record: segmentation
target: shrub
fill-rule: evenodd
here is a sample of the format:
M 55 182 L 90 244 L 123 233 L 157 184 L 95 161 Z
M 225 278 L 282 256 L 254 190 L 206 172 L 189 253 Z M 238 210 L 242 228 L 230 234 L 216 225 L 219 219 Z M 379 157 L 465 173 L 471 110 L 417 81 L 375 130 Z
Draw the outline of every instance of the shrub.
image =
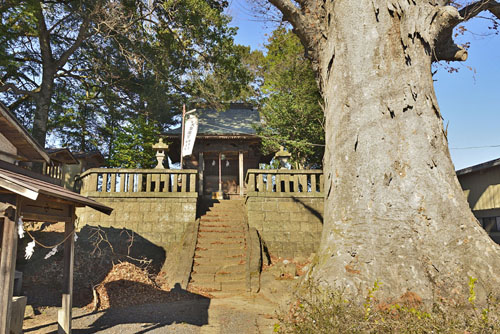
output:
M 418 295 L 408 291 L 395 302 L 388 304 L 378 302 L 374 296 L 381 283 L 376 281 L 373 288 L 369 290 L 364 303 L 360 304 L 351 300 L 341 291 L 322 287 L 314 283 L 306 283 L 299 298 L 293 304 L 287 312 L 282 312 L 277 316 L 280 322 L 275 325 L 274 331 L 278 333 L 328 333 L 365 334 L 408 333 L 415 334 L 426 333 L 481 334 L 500 333 L 500 301 L 490 295 L 487 304 L 484 308 L 479 308 L 475 303 L 475 279 L 471 278 L 469 282 L 469 297 L 462 305 L 448 306 L 436 302 L 430 307 L 426 307 Z

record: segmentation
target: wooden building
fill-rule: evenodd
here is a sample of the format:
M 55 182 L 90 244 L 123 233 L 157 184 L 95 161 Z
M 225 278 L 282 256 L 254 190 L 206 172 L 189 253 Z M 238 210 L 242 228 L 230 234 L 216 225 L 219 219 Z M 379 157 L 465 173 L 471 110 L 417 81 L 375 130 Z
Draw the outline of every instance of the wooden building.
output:
M 500 158 L 456 171 L 457 176 L 466 196 L 473 213 L 488 233 L 493 240 L 500 244 Z
M 248 169 L 257 169 L 260 162 L 269 162 L 270 158 L 261 154 L 261 140 L 256 134 L 254 126 L 260 124 L 260 117 L 258 111 L 250 105 L 242 104 L 231 104 L 230 108 L 222 112 L 211 109 L 199 109 L 194 114 L 198 119 L 198 130 L 192 155 L 184 157 L 183 168 L 198 169 L 199 173 L 198 194 L 210 197 L 218 194 L 226 198 L 240 196 L 246 193 L 244 178 Z M 176 163 L 180 161 L 180 147 L 181 127 L 167 132 L 167 138 L 171 143 L 168 154 L 172 162 Z
M 79 179 L 80 175 L 87 170 L 93 168 L 97 168 L 105 166 L 105 159 L 102 154 L 98 151 L 90 151 L 88 152 L 76 152 L 72 154 L 77 162 L 76 164 L 70 163 L 63 164 L 62 168 L 63 178 L 62 186 L 66 188 L 76 192 L 80 192 L 81 185 Z
M 17 249 L 18 224 L 28 221 L 39 221 L 52 223 L 65 222 L 64 247 L 64 270 L 62 298 L 62 307 L 58 315 L 59 333 L 69 333 L 71 329 L 71 315 L 73 282 L 74 236 L 75 207 L 88 206 L 109 215 L 113 209 L 59 186 L 59 179 L 37 173 L 17 165 L 21 162 L 37 162 L 52 165 L 49 155 L 35 141 L 16 119 L 4 106 L 0 103 L 0 276 L 0 334 L 10 333 L 11 327 L 13 290 Z

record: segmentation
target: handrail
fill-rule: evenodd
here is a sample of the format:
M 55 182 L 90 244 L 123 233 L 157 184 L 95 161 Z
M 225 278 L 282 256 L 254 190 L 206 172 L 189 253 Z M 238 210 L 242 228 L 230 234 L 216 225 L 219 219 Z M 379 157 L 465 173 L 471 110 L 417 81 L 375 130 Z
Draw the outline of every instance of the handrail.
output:
M 196 182 L 197 170 L 189 169 L 137 169 L 115 168 L 93 168 L 83 172 L 79 178 L 82 182 L 81 192 L 91 196 L 122 196 L 126 194 L 130 195 L 161 196 L 168 194 L 185 194 L 196 195 Z
M 246 176 L 246 184 L 248 194 L 255 193 L 265 193 L 269 194 L 274 193 L 279 193 L 284 194 L 288 193 L 292 194 L 301 193 L 318 194 L 318 195 L 323 193 L 323 170 L 294 170 L 280 169 L 276 170 L 256 169 L 248 169 Z

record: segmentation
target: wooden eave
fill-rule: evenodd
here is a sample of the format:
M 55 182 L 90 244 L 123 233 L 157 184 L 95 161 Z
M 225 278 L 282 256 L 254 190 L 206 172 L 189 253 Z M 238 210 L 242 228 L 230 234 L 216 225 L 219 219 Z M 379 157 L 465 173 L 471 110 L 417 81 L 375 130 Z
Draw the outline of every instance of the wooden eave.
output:
M 88 206 L 109 215 L 113 209 L 81 195 L 68 190 L 60 186 L 32 177 L 24 175 L 15 171 L 15 167 L 22 169 L 21 167 L 11 165 L 14 167 L 8 169 L 0 167 L 0 187 L 18 195 L 25 197 L 32 200 L 36 200 L 41 195 L 45 195 L 55 199 L 69 202 L 78 207 Z
M 71 152 L 66 148 L 60 148 L 58 149 L 47 149 L 48 154 L 51 159 L 51 160 L 62 163 L 67 164 L 79 164 L 79 162 Z
M 212 140 L 216 140 L 223 139 L 223 140 L 232 139 L 244 140 L 253 139 L 259 139 L 260 137 L 256 135 L 248 134 L 240 134 L 234 133 L 236 134 L 197 134 L 196 139 Z M 177 140 L 181 139 L 179 134 L 168 134 L 164 136 L 168 139 Z
M 23 157 L 28 161 L 43 161 L 50 162 L 50 158 L 44 150 L 18 121 L 14 115 L 10 113 L 4 105 L 0 103 L 0 132 L 18 149 L 18 155 Z

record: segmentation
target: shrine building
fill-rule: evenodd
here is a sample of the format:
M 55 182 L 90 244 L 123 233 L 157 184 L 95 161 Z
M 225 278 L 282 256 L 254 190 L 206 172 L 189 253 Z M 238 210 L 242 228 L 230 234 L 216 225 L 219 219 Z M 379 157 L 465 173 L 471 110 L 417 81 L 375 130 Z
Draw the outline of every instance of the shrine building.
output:
M 239 197 L 246 194 L 245 183 L 245 176 L 248 169 L 257 169 L 260 163 L 269 163 L 270 157 L 261 154 L 261 138 L 257 136 L 254 126 L 260 124 L 260 117 L 258 111 L 249 104 L 230 104 L 228 109 L 224 111 L 217 111 L 213 109 L 199 109 L 192 113 L 198 118 L 198 129 L 192 154 L 183 158 L 183 169 L 198 169 L 198 193 L 204 197 L 229 198 Z M 171 143 L 167 154 L 173 163 L 179 163 L 181 150 L 180 139 L 182 130 L 181 127 L 166 132 L 166 136 Z

